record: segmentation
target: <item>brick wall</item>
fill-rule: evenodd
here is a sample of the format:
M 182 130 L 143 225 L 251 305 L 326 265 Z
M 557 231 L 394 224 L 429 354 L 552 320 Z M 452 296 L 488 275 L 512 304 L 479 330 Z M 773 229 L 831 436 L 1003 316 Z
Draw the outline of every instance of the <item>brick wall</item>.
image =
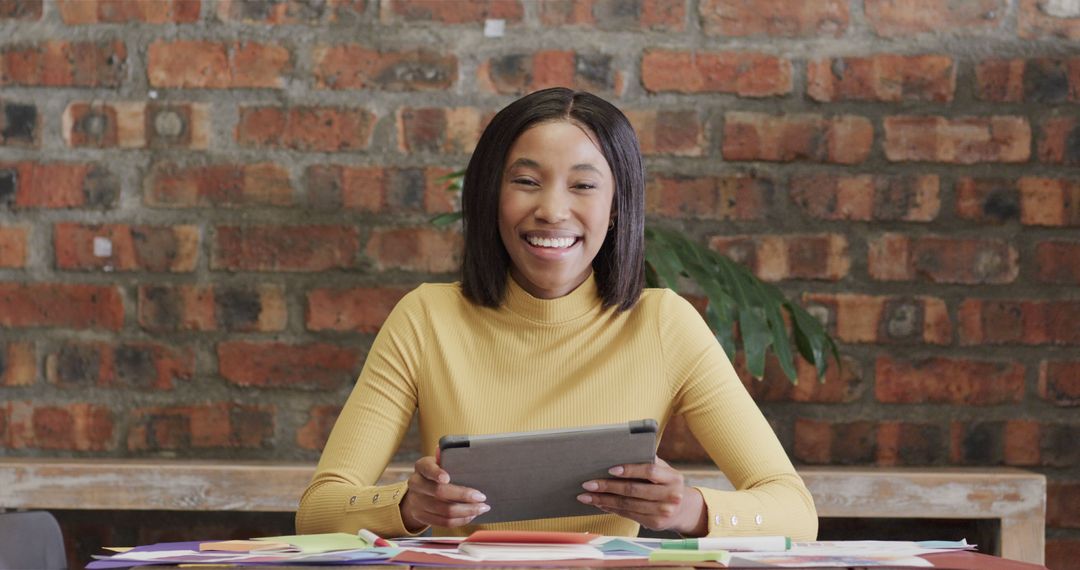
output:
M 817 385 L 808 366 L 794 388 L 775 371 L 751 387 L 795 461 L 806 464 L 905 465 L 1015 465 L 1049 475 L 1048 556 L 1052 566 L 1080 554 L 1080 185 L 1080 3 L 1076 0 L 625 0 L 445 0 L 350 0 L 249 2 L 238 0 L 0 0 L 0 455 L 41 455 L 315 459 L 379 326 L 397 299 L 420 281 L 453 279 L 461 236 L 429 226 L 428 216 L 455 208 L 437 178 L 463 164 L 490 114 L 517 96 L 553 84 L 591 90 L 617 103 L 638 127 L 649 170 L 648 209 L 652 221 L 680 228 L 742 262 L 805 303 L 843 345 L 845 369 Z M 697 452 L 687 441 L 668 440 L 667 454 L 692 459 Z M 505 23 L 502 36 L 484 34 L 488 19 Z M 415 457 L 415 434 L 398 457 Z

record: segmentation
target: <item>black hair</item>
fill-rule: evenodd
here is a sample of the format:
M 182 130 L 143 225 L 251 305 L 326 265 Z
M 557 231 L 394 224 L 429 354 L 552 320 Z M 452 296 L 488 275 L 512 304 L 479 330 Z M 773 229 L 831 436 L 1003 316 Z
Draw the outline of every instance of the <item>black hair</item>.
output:
M 644 274 L 644 169 L 638 140 L 628 118 L 612 104 L 590 93 L 557 87 L 534 92 L 511 103 L 496 114 L 483 132 L 467 166 L 463 182 L 462 205 L 465 242 L 462 264 L 462 291 L 469 300 L 482 306 L 499 307 L 505 295 L 510 258 L 501 239 L 498 227 L 499 195 L 508 153 L 515 140 L 527 129 L 545 122 L 568 121 L 586 128 L 594 135 L 613 175 L 614 183 L 613 209 L 614 227 L 606 237 L 592 264 L 603 306 L 626 310 L 636 303 L 643 288 Z

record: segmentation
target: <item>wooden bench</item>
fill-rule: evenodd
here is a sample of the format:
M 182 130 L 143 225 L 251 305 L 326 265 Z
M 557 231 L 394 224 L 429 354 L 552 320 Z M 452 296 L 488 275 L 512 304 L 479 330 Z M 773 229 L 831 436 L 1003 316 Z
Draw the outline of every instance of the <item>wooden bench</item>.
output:
M 294 512 L 299 496 L 313 475 L 313 464 L 245 462 L 157 460 L 0 458 L 0 509 L 160 510 Z M 995 520 L 1000 522 L 999 556 L 1040 564 L 1044 563 L 1046 481 L 1043 475 L 1012 468 L 875 468 L 805 467 L 798 470 L 813 494 L 820 517 L 951 519 Z M 689 484 L 730 489 L 730 483 L 713 467 L 680 466 Z M 403 481 L 411 471 L 411 465 L 389 467 L 381 482 Z

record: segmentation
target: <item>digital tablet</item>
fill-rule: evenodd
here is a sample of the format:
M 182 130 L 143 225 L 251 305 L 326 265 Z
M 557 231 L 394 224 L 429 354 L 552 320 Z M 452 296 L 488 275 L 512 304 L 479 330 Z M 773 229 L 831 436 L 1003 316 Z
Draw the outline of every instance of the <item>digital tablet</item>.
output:
M 534 519 L 603 514 L 598 508 L 578 502 L 576 497 L 584 491 L 581 485 L 588 480 L 611 477 L 607 470 L 616 465 L 654 462 L 658 428 L 655 420 L 645 419 L 618 424 L 551 430 L 483 435 L 446 435 L 439 440 L 439 465 L 450 474 L 451 483 L 476 489 L 485 494 L 491 510 L 473 519 L 472 524 L 479 524 Z

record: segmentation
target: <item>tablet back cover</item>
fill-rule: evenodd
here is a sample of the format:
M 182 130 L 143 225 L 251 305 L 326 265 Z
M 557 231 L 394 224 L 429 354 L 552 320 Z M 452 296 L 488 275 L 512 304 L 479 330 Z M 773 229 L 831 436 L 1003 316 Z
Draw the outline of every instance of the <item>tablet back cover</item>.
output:
M 481 524 L 531 519 L 604 514 L 599 509 L 576 501 L 576 496 L 583 492 L 582 483 L 591 479 L 610 478 L 609 468 L 620 464 L 653 462 L 655 458 L 656 438 L 656 423 L 650 420 L 614 425 L 575 429 L 452 438 L 459 442 L 467 439 L 468 447 L 450 447 L 441 450 L 440 465 L 450 474 L 452 483 L 477 489 L 485 494 L 492 510 L 473 519 L 472 524 Z

